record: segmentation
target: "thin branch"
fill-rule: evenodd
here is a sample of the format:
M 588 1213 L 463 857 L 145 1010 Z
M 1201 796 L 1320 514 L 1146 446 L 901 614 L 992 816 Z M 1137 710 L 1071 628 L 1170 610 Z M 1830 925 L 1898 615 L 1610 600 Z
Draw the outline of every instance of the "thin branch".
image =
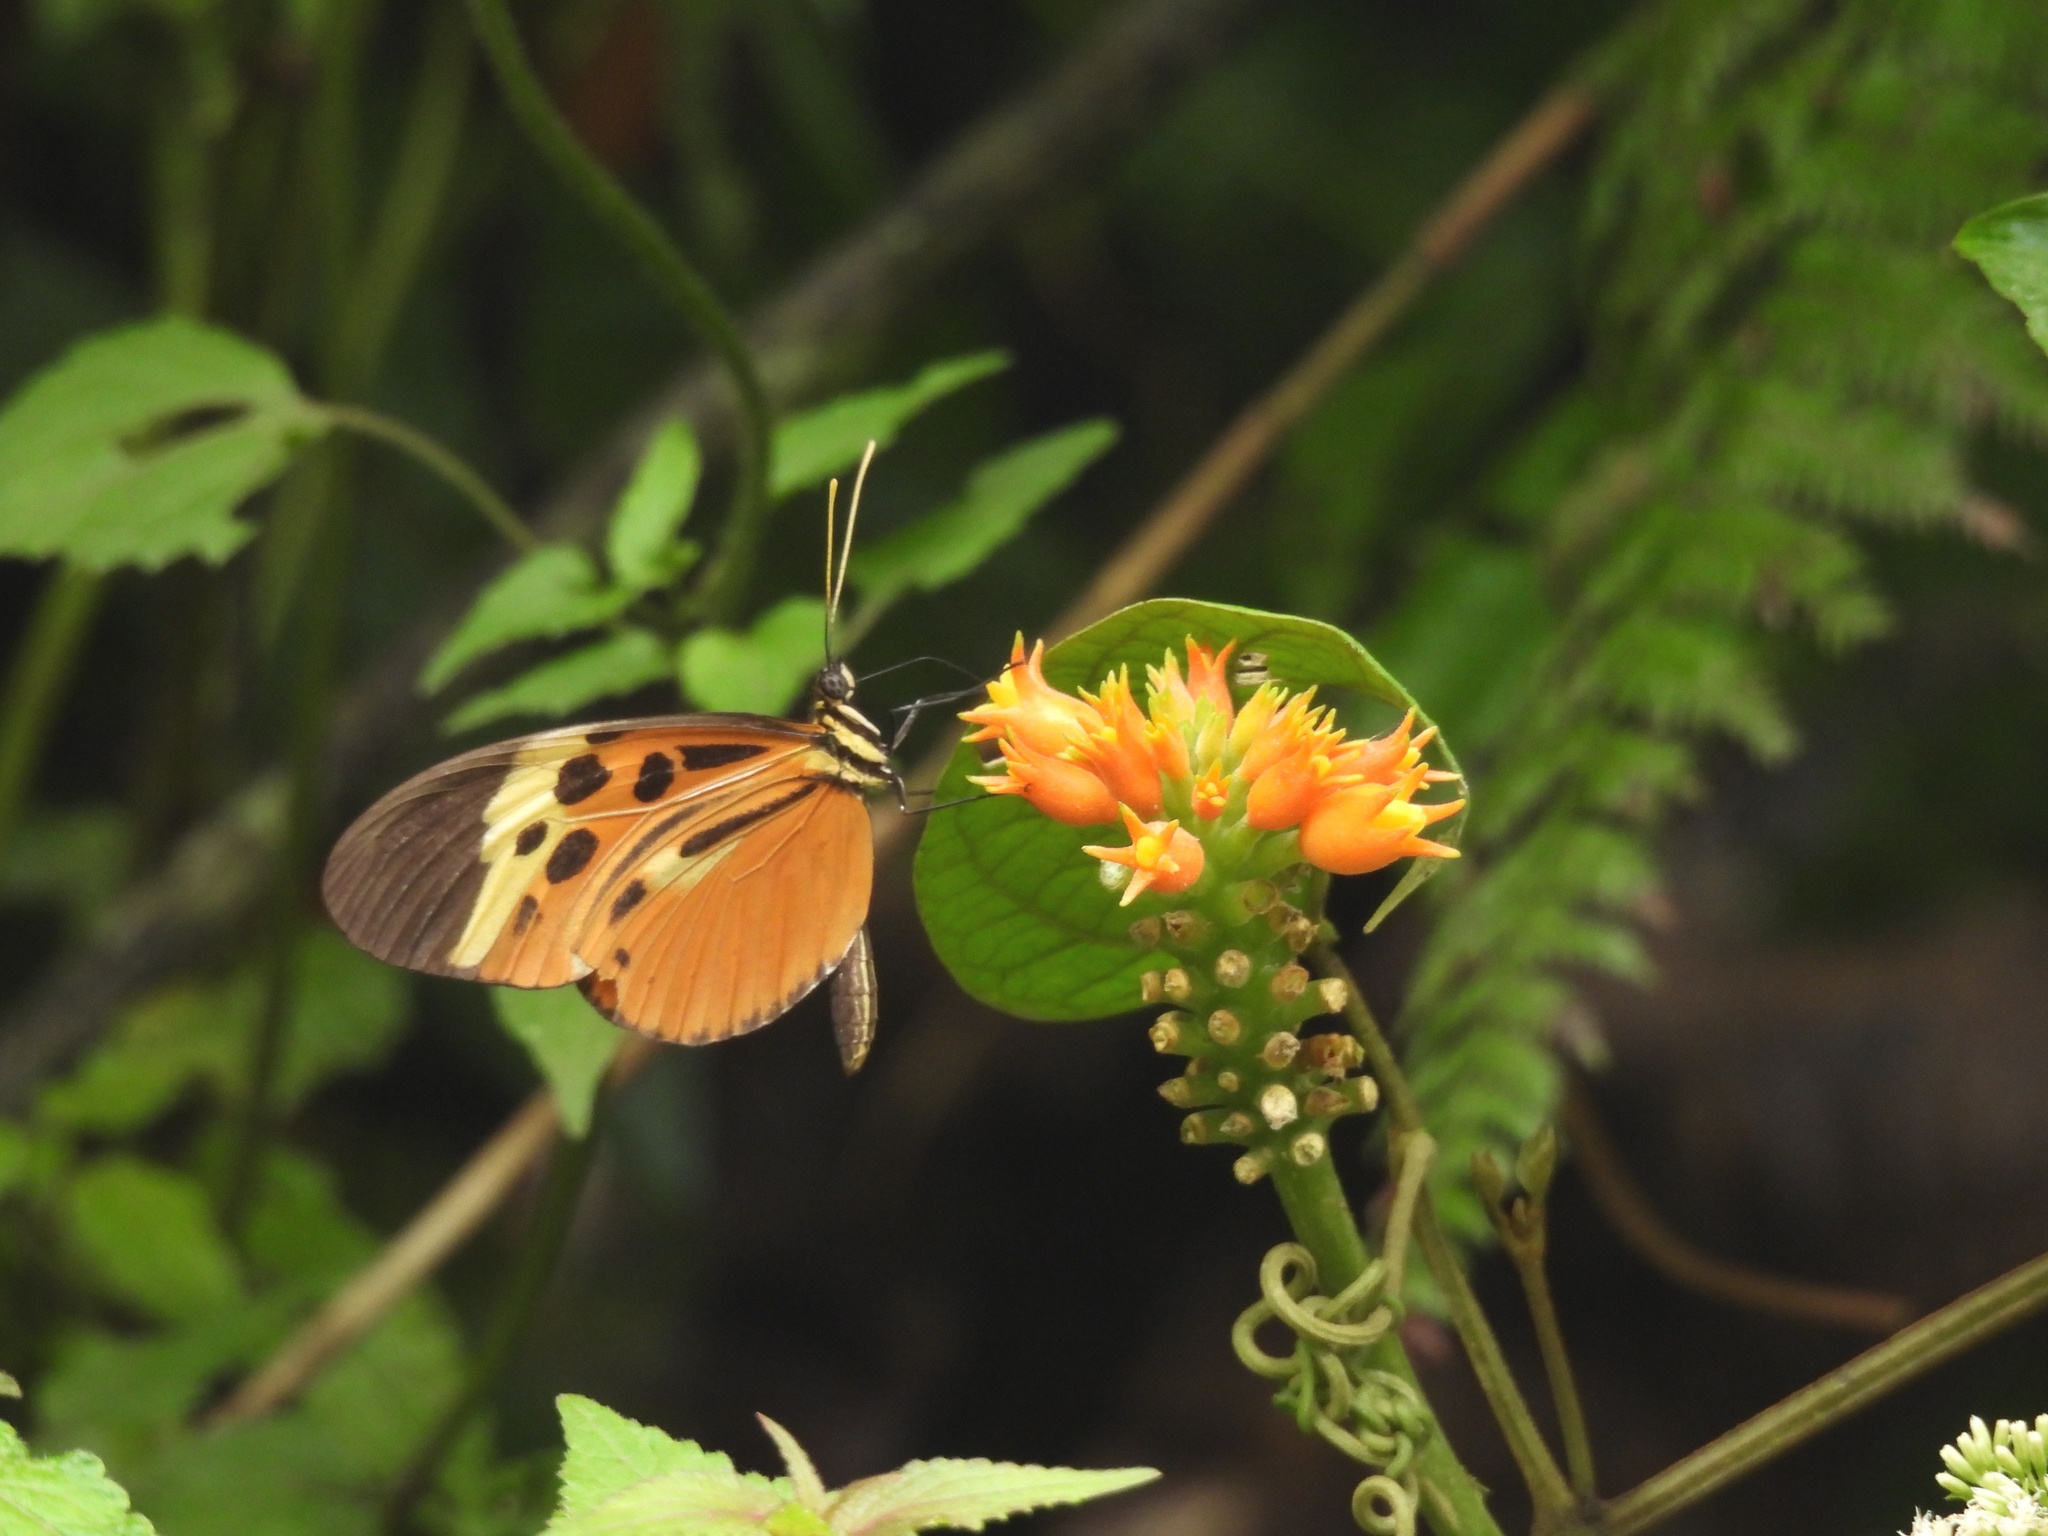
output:
M 1631 1536 L 1661 1523 L 1945 1361 L 2048 1307 L 2048 1254 L 2015 1269 L 1916 1322 L 1607 1504 L 1592 1528 L 1604 1536 Z
M 1608 1223 L 1636 1255 L 1675 1284 L 1730 1306 L 1796 1321 L 1886 1335 L 1905 1325 L 1914 1316 L 1914 1305 L 1903 1296 L 1810 1282 L 1767 1273 L 1703 1252 L 1665 1222 L 1625 1164 L 1584 1084 L 1575 1078 L 1569 1084 L 1559 1113 L 1588 1192 Z
M 1241 413 L 1045 632 L 1057 636 L 1078 629 L 1148 593 L 1268 460 L 1284 436 L 1305 417 L 1410 308 L 1422 292 L 1463 254 L 1473 239 L 1539 173 L 1554 162 L 1592 122 L 1597 102 L 1588 89 L 1567 84 L 1548 95 L 1502 138 L 1432 214 L 1394 264 L 1368 286 L 1282 378 Z
M 488 482 L 464 460 L 431 437 L 394 418 L 362 406 L 338 402 L 324 402 L 315 407 L 319 416 L 333 425 L 373 438 L 401 451 L 449 485 L 511 546 L 523 552 L 534 550 L 539 540 Z

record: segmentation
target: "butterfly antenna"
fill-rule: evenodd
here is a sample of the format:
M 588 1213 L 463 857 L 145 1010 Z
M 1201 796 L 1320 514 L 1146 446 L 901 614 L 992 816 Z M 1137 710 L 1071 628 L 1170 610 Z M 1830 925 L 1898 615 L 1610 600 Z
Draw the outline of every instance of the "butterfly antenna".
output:
M 828 662 L 832 654 L 832 631 L 836 608 L 834 585 L 835 517 L 838 480 L 835 476 L 828 484 L 827 524 L 825 546 L 824 590 L 825 606 L 824 629 L 824 648 Z
M 828 615 L 835 620 L 839 605 L 847 572 L 864 482 L 878 445 L 875 439 L 869 439 L 857 470 L 850 501 L 848 521 L 838 565 L 837 574 L 828 602 Z

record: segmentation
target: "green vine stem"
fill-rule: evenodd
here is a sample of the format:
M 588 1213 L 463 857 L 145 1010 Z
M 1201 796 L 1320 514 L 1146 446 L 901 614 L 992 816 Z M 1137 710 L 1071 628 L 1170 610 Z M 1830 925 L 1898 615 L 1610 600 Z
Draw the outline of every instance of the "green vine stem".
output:
M 0 703 L 0 850 L 8 846 L 19 823 L 54 715 L 102 596 L 105 579 L 98 573 L 60 562 L 52 567 L 39 592 L 26 629 L 14 655 Z
M 1425 1196 L 1417 1205 L 1415 1236 L 1444 1300 L 1446 1311 L 1529 1490 L 1537 1512 L 1538 1531 L 1566 1528 L 1577 1502 L 1516 1381 L 1491 1326 L 1470 1287 L 1458 1255 L 1437 1220 L 1432 1202 Z M 1328 943 L 1316 943 L 1310 954 L 1319 971 L 1341 983 L 1344 995 L 1343 1015 L 1376 1079 L 1381 1083 L 1396 1138 L 1423 1131 L 1417 1102 L 1395 1055 L 1368 1008 L 1349 969 Z
M 1524 1145 L 1516 1160 L 1516 1178 L 1522 1189 L 1510 1199 L 1507 1194 L 1506 1178 L 1493 1154 L 1485 1149 L 1473 1156 L 1472 1176 L 1503 1249 L 1515 1267 L 1526 1300 L 1552 1396 L 1573 1492 L 1583 1504 L 1596 1498 L 1596 1480 L 1590 1437 L 1547 1273 L 1548 1194 L 1558 1155 L 1556 1131 L 1546 1124 Z
M 732 381 L 739 411 L 735 480 L 729 514 L 716 551 L 705 567 L 696 594 L 699 610 L 711 622 L 731 622 L 741 610 L 771 508 L 767 492 L 772 423 L 765 391 L 742 336 L 711 288 L 657 222 L 581 144 L 537 77 L 503 0 L 467 0 L 473 24 L 514 117 L 555 171 L 622 243 L 654 283 L 717 356 Z
M 521 1242 L 519 1260 L 506 1282 L 498 1307 L 462 1387 L 430 1428 L 388 1495 L 383 1517 L 385 1536 L 401 1536 L 413 1529 L 415 1508 L 437 1479 L 448 1454 L 507 1368 L 544 1294 L 566 1242 L 600 1137 L 602 1106 L 599 1119 L 581 1139 L 558 1134 L 533 1219 Z
M 324 422 L 379 441 L 402 452 L 450 486 L 506 541 L 522 552 L 536 548 L 539 542 L 520 517 L 473 467 L 431 437 L 398 420 L 362 406 L 340 402 L 324 402 L 314 408 Z
M 1608 1503 L 1588 1528 L 1605 1536 L 1630 1536 L 1658 1525 L 1925 1372 L 2048 1307 L 2048 1255 L 2042 1255 L 1923 1318 Z

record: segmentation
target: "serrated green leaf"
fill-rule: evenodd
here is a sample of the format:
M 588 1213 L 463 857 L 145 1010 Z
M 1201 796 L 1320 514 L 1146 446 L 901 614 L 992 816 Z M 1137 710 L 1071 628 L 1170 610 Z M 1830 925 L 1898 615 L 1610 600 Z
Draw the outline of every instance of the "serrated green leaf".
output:
M 1015 797 L 986 797 L 966 781 L 981 768 L 978 752 L 963 742 L 939 783 L 938 800 L 967 799 L 970 803 L 929 817 L 914 864 L 917 902 L 933 947 L 965 990 L 985 1003 L 1025 1018 L 1052 1021 L 1102 1017 L 1130 1009 L 1147 959 L 1127 939 L 1132 915 L 1102 883 L 1083 845 L 1102 841 L 1102 828 L 1061 826 Z M 1237 607 L 1166 598 L 1127 607 L 1054 646 L 1045 657 L 1046 678 L 1062 690 L 1094 685 L 1119 665 L 1156 665 L 1169 649 L 1178 653 L 1190 636 L 1212 647 L 1234 639 L 1241 650 L 1264 653 L 1272 678 L 1295 690 L 1313 685 L 1364 696 L 1400 712 L 1415 702 L 1352 636 L 1324 623 Z M 1438 860 L 1417 859 L 1381 908 L 1375 923 L 1435 872 Z M 1454 844 L 1463 829 L 1462 813 L 1433 834 Z M 1454 770 L 1457 764 L 1444 748 L 1440 761 Z
M 784 420 L 774 434 L 771 458 L 771 493 L 776 499 L 817 484 L 856 466 L 870 439 L 886 449 L 912 419 L 947 396 L 1009 366 L 1009 355 L 998 350 L 934 361 L 905 383 L 846 395 Z
M 430 658 L 418 679 L 422 693 L 436 693 L 471 662 L 504 646 L 528 640 L 557 638 L 608 623 L 630 603 L 632 593 L 606 585 L 589 555 L 573 544 L 549 544 L 531 551 L 485 586 L 461 622 Z
M 492 989 L 492 1003 L 501 1025 L 525 1047 L 550 1089 L 564 1130 L 575 1139 L 588 1134 L 601 1077 L 624 1039 L 621 1031 L 597 1014 L 574 986 L 536 990 L 503 987 Z
M 958 500 L 879 543 L 855 552 L 849 577 L 868 603 L 882 605 L 911 589 L 931 590 L 965 577 L 1020 530 L 1032 515 L 1067 487 L 1118 440 L 1118 429 L 1113 422 L 1099 419 L 1077 423 L 1020 444 L 977 465 Z
M 560 1499 L 557 1517 L 587 1512 L 624 1490 L 660 1476 L 701 1471 L 729 1478 L 737 1478 L 729 1458 L 630 1419 L 586 1397 L 566 1393 L 555 1398 L 567 1448 L 560 1467 Z
M 2048 192 L 2021 198 L 1981 213 L 1969 220 L 1954 239 L 1955 250 L 1980 267 L 1989 283 L 2023 312 L 2030 335 L 2043 350 L 2048 352 Z
M 227 331 L 172 317 L 123 327 L 86 339 L 28 382 L 0 412 L 0 553 L 33 557 L 60 555 L 95 571 L 131 564 L 154 570 L 187 555 L 218 564 L 239 549 L 257 530 L 234 515 L 241 502 L 279 477 L 299 448 L 326 430 L 317 409 L 302 398 L 285 366 L 269 352 Z
M 46 1458 L 32 1457 L 12 1426 L 0 1423 L 0 1536 L 154 1536 L 150 1522 L 131 1510 L 127 1493 L 109 1478 L 100 1459 L 81 1450 Z
M 780 1536 L 773 1518 L 787 1509 L 801 1511 L 786 1488 L 756 1475 L 700 1469 L 663 1474 L 628 1488 L 594 1506 L 574 1512 L 559 1512 L 544 1529 L 543 1536 L 761 1536 Z
M 64 1200 L 64 1223 L 72 1244 L 111 1294 L 163 1320 L 190 1319 L 233 1306 L 243 1298 L 243 1288 L 233 1253 L 218 1227 L 203 1187 L 186 1175 L 124 1155 L 111 1155 L 88 1165 L 71 1181 Z
M 607 532 L 606 554 L 613 578 L 633 593 L 648 590 L 675 580 L 695 554 L 674 539 L 691 509 L 701 473 L 701 453 L 688 421 L 679 417 L 666 420 L 649 439 L 632 477 L 613 510 Z
M 1147 1467 L 1095 1471 L 961 1460 L 912 1461 L 898 1471 L 852 1484 L 837 1495 L 828 1512 L 829 1523 L 838 1536 L 909 1536 L 932 1527 L 979 1531 L 987 1523 L 1046 1506 L 1078 1503 L 1128 1490 L 1156 1480 L 1160 1473 Z
M 505 685 L 473 697 L 447 717 L 442 728 L 451 734 L 520 714 L 556 718 L 602 698 L 635 690 L 671 676 L 672 663 L 667 649 L 649 631 L 631 628 L 539 665 Z
M 678 669 L 685 696 L 708 709 L 780 716 L 795 701 L 824 660 L 824 603 L 815 597 L 788 597 L 763 613 L 746 633 L 716 628 L 700 629 L 683 640 L 678 652 Z

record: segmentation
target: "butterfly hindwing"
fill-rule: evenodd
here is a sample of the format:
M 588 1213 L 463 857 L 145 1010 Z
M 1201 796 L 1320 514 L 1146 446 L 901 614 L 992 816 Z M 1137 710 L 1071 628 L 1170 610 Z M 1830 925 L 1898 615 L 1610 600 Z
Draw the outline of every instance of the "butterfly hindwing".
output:
M 700 1044 L 746 1032 L 776 1018 L 830 974 L 847 954 L 866 917 L 872 882 L 872 841 L 866 808 L 857 793 L 828 778 L 781 779 L 692 822 L 666 843 L 652 878 L 636 867 L 628 883 L 588 909 L 579 944 L 596 970 L 581 983 L 591 1001 L 615 1021 L 673 1042 Z M 646 894 L 625 901 L 643 878 Z

